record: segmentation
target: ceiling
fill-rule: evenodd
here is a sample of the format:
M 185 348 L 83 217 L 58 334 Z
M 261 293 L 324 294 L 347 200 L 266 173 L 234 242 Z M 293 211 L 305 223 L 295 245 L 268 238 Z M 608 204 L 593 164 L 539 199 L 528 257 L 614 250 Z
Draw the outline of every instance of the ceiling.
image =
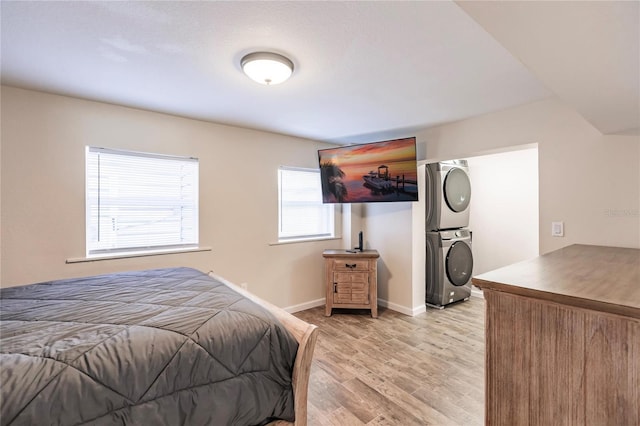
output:
M 35 2 L 2 0 L 1 7 L 2 84 L 33 89 L 328 142 L 352 143 L 407 136 L 421 129 L 555 96 L 573 107 L 603 133 L 635 133 L 639 127 L 640 113 L 638 2 L 462 2 L 440 1 L 374 2 L 178 2 L 92 2 Z M 266 50 L 284 54 L 296 65 L 292 78 L 279 86 L 262 86 L 250 80 L 240 71 L 240 59 L 247 53 Z

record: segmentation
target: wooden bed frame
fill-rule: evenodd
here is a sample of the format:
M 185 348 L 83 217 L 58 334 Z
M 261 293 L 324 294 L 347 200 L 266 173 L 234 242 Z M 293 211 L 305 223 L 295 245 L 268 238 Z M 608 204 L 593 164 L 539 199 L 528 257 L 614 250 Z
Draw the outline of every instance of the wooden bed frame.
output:
M 285 327 L 295 338 L 298 342 L 299 346 L 294 364 L 292 382 L 294 395 L 295 413 L 295 422 L 291 422 L 279 420 L 268 424 L 272 426 L 283 426 L 287 425 L 300 426 L 307 426 L 307 408 L 308 388 L 312 359 L 318 333 L 317 326 L 308 323 L 294 316 L 280 308 L 268 302 L 263 300 L 244 289 L 209 271 L 210 276 L 231 288 L 271 312 Z

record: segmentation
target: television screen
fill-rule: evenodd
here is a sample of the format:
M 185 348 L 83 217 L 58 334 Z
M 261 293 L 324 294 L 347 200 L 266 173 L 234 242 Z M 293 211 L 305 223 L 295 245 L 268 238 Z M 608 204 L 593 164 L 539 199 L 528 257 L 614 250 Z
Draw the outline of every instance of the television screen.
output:
M 323 203 L 352 203 L 377 202 L 418 201 L 416 149 L 415 137 L 318 150 L 323 198 Z

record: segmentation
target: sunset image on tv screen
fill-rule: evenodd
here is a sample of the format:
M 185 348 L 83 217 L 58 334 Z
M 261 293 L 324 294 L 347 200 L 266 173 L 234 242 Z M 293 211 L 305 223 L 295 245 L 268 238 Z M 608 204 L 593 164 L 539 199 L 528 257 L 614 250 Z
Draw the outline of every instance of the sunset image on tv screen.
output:
M 320 150 L 318 152 L 324 203 L 350 203 L 371 202 L 418 201 L 416 154 L 415 137 L 408 138 Z

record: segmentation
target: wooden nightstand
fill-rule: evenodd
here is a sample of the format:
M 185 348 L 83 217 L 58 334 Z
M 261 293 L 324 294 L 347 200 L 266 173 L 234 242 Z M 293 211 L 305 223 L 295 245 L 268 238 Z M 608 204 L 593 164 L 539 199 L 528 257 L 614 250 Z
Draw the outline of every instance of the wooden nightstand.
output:
M 372 318 L 377 318 L 377 260 L 380 254 L 375 250 L 365 250 L 361 252 L 352 253 L 345 250 L 324 250 L 323 255 L 325 262 L 326 302 L 325 315 L 330 317 L 333 308 L 370 309 Z

